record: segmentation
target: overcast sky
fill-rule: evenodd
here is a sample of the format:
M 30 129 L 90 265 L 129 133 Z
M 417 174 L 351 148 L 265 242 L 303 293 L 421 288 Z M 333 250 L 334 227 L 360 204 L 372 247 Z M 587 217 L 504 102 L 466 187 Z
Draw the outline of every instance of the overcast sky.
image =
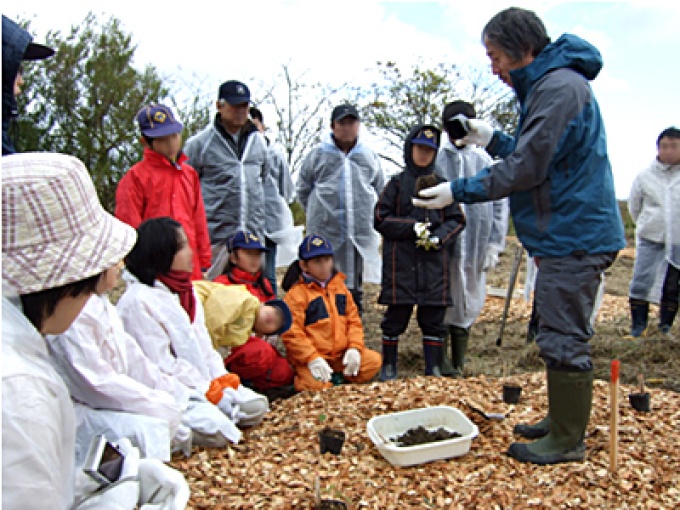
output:
M 37 41 L 50 29 L 64 32 L 82 21 L 89 10 L 103 20 L 115 15 L 138 46 L 135 59 L 139 65 L 153 64 L 164 74 L 185 73 L 204 78 L 216 90 L 220 82 L 230 79 L 271 81 L 285 62 L 299 70 L 310 69 L 309 77 L 329 85 L 361 81 L 377 60 L 394 60 L 403 68 L 420 57 L 428 61 L 480 66 L 489 64 L 479 37 L 484 24 L 499 10 L 512 5 L 533 9 L 543 20 L 553 41 L 566 32 L 575 33 L 595 45 L 603 54 L 604 68 L 593 84 L 604 117 L 618 198 L 627 198 L 634 176 L 655 158 L 657 134 L 670 125 L 680 126 L 680 66 L 677 61 L 680 41 L 680 1 L 581 2 L 543 1 L 491 2 L 480 1 L 384 2 L 373 0 L 308 0 L 159 2 L 120 0 L 113 2 L 85 1 L 24 0 L 4 3 L 1 11 L 12 19 L 29 19 Z

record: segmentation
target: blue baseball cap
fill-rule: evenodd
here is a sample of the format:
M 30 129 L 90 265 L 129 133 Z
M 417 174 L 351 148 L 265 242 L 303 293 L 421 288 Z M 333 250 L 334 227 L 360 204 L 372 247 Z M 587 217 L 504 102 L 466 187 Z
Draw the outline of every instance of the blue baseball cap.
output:
M 423 145 L 431 148 L 437 151 L 439 143 L 439 133 L 434 127 L 426 126 L 421 129 L 418 132 L 412 139 L 412 144 L 417 145 Z
M 309 235 L 303 239 L 298 251 L 298 258 L 301 260 L 306 260 L 325 255 L 334 255 L 330 242 L 323 237 L 318 235 Z
M 251 233 L 244 231 L 239 231 L 227 240 L 227 247 L 229 252 L 231 252 L 235 249 L 246 249 L 266 251 L 271 251 L 262 244 L 257 236 Z
M 150 138 L 157 138 L 177 133 L 181 133 L 183 129 L 183 124 L 177 120 L 172 111 L 169 107 L 159 104 L 152 104 L 143 107 L 138 113 L 136 119 L 142 134 Z
M 284 333 L 289 330 L 292 324 L 292 314 L 286 302 L 280 299 L 271 299 L 273 300 L 265 301 L 264 305 L 277 307 L 281 311 L 283 318 L 283 323 L 281 327 L 276 331 L 272 334 L 279 335 Z
M 238 81 L 231 80 L 223 83 L 220 87 L 218 93 L 218 100 L 223 100 L 232 105 L 237 105 L 250 102 L 250 91 L 246 85 Z

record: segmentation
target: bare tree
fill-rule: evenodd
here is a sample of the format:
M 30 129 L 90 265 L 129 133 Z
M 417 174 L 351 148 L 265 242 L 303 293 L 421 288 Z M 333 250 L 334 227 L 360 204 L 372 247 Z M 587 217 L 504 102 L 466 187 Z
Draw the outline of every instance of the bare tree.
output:
M 333 107 L 333 101 L 339 97 L 341 90 L 347 98 L 353 89 L 346 83 L 334 87 L 316 82 L 312 83 L 304 81 L 310 70 L 295 73 L 290 62 L 281 65 L 281 72 L 270 85 L 264 85 L 258 104 L 268 104 L 273 107 L 276 115 L 277 136 L 275 140 L 284 147 L 292 175 L 298 172 L 306 154 L 314 145 L 320 141 L 321 134 L 330 121 L 325 115 Z
M 427 123 L 441 126 L 441 113 L 445 104 L 456 99 L 463 99 L 474 104 L 479 117 L 490 121 L 500 128 L 511 129 L 516 124 L 517 116 L 513 92 L 492 76 L 486 69 L 462 68 L 454 64 L 437 64 L 433 69 L 420 62 L 406 72 L 402 72 L 395 62 L 377 62 L 380 79 L 373 83 L 371 90 L 363 92 L 361 113 L 364 124 L 383 141 L 384 149 L 379 152 L 382 158 L 398 167 L 402 166 L 401 155 L 405 138 L 414 124 Z

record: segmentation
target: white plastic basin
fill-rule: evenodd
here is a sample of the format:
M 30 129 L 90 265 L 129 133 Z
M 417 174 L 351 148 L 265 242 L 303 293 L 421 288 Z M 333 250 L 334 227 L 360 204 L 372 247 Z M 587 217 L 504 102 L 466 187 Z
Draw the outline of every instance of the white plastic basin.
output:
M 456 408 L 448 406 L 435 406 L 376 416 L 370 419 L 367 424 L 367 432 L 370 438 L 387 461 L 396 466 L 408 466 L 465 455 L 469 451 L 472 439 L 478 435 L 478 427 L 469 420 L 465 414 Z M 435 430 L 442 427 L 450 431 L 458 432 L 461 437 L 418 445 L 410 446 L 399 446 L 389 441 L 418 426 L 422 426 L 429 430 Z

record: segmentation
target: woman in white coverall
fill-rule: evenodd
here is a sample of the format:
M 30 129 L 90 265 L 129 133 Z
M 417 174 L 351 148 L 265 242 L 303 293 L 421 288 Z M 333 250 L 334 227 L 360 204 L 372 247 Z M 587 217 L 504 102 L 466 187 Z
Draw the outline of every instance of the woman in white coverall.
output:
M 504 250 L 509 216 L 507 198 L 495 201 L 471 204 L 461 204 L 466 217 L 466 227 L 455 246 L 450 265 L 450 283 L 453 305 L 447 309 L 444 321 L 448 326 L 450 335 L 445 339 L 442 375 L 462 376 L 469 337 L 470 328 L 483 308 L 486 296 L 486 271 L 497 264 L 499 254 Z M 442 117 L 442 125 L 448 134 L 437 156 L 436 172 L 448 180 L 464 177 L 471 177 L 492 163 L 492 158 L 483 150 L 473 145 L 467 145 L 459 141 L 466 133 L 459 132 L 454 118 L 459 115 L 469 118 L 477 118 L 474 106 L 470 103 L 458 100 L 446 105 Z
M 77 475 L 74 468 L 75 418 L 68 389 L 51 364 L 43 335 L 63 333 L 73 322 L 95 290 L 100 273 L 120 260 L 134 244 L 135 231 L 103 211 L 87 170 L 81 162 L 70 156 L 47 153 L 29 153 L 3 157 L 2 166 L 2 274 L 3 278 L 2 331 L 2 508 L 26 510 L 48 508 L 61 509 L 131 509 L 159 502 L 166 509 L 184 508 L 188 499 L 188 487 L 182 475 L 153 459 L 139 459 L 139 451 L 127 444 L 120 481 L 94 493 L 95 486 L 81 483 L 84 474 Z M 79 494 L 78 503 L 74 504 L 74 494 Z
M 227 373 L 221 355 L 214 349 L 206 327 L 203 308 L 189 279 L 180 280 L 182 276 L 191 271 L 191 249 L 186 241 L 186 235 L 178 222 L 167 217 L 149 219 L 139 226 L 137 243 L 126 259 L 127 272 L 124 277 L 129 285 L 116 305 L 126 331 L 132 335 L 145 353 L 164 372 L 175 377 L 189 387 L 207 396 L 227 374 L 237 382 L 230 388 L 226 388 L 217 401 L 213 401 L 233 422 L 245 427 L 258 425 L 268 410 L 267 398 L 238 383 L 238 376 Z M 241 435 L 239 429 L 234 429 L 226 438 L 233 442 L 238 442 Z
M 76 461 L 82 460 L 93 437 L 100 433 L 111 439 L 129 437 L 147 457 L 170 461 L 171 445 L 189 455 L 191 451 L 191 429 L 199 433 L 198 439 L 205 437 L 211 438 L 222 430 L 234 430 L 229 419 L 196 390 L 191 389 L 172 376 L 165 373 L 145 355 L 134 338 L 125 331 L 118 313 L 106 294 L 117 285 L 120 269 L 117 265 L 102 273 L 96 291 L 71 327 L 64 334 L 46 337 L 53 362 L 66 383 L 74 401 L 78 423 L 76 443 Z

